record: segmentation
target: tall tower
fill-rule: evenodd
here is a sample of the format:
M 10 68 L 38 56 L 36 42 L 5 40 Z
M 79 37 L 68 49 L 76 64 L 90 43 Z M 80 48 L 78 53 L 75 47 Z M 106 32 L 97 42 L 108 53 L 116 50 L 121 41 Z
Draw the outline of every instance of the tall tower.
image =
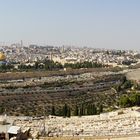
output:
M 23 41 L 21 39 L 21 47 L 23 47 Z
M 61 48 L 61 52 L 64 53 L 65 49 L 64 44 Z

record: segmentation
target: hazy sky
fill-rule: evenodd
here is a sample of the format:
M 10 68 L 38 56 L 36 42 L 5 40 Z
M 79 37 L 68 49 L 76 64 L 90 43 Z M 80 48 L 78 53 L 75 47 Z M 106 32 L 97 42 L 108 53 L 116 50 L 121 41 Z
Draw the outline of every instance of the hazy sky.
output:
M 126 49 L 136 49 L 140 50 L 140 0 L 0 0 L 0 42 L 17 42 L 21 40 L 26 44 L 29 43 L 45 44 L 52 45 L 69 45 L 86 46 L 100 48 Z

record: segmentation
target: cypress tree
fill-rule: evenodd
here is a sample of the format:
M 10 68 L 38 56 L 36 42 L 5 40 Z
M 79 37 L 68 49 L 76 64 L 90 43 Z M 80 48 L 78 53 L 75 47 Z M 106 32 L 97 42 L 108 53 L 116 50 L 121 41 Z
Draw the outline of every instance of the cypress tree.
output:
M 103 106 L 104 105 L 100 104 L 99 109 L 99 113 L 102 113 L 103 111 Z
M 71 117 L 71 108 L 69 106 L 67 112 L 67 117 Z
M 77 104 L 75 107 L 74 116 L 78 116 L 79 114 L 79 110 Z
M 80 109 L 79 116 L 83 116 L 84 114 L 84 110 L 83 103 Z
M 56 115 L 55 112 L 55 107 L 53 105 L 52 108 L 51 115 Z
M 97 113 L 97 109 L 95 105 L 93 103 L 92 108 L 92 115 L 96 115 Z
M 66 117 L 68 112 L 68 107 L 66 103 L 63 108 L 63 117 Z
M 1 105 L 0 107 L 0 113 L 1 115 L 4 111 L 4 109 Z
M 88 105 L 87 108 L 87 115 L 92 115 L 92 105 Z

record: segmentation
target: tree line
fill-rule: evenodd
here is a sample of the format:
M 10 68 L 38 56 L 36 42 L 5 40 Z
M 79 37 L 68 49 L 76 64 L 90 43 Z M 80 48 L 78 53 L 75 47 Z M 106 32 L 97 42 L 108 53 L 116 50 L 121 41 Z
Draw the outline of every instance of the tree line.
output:
M 84 61 L 86 62 L 78 62 L 74 64 L 69 63 L 65 63 L 64 66 L 64 68 L 68 68 L 69 67 L 74 69 L 85 68 L 99 68 L 104 67 L 106 66 L 100 63 L 94 62 Z
M 30 64 L 26 65 L 28 64 L 16 64 L 17 65 L 18 65 L 18 70 L 50 70 L 48 71 L 53 70 L 58 70 L 66 68 L 78 69 L 81 68 L 100 68 L 105 67 L 104 65 L 99 63 L 93 62 L 87 62 L 89 61 L 82 62 L 78 62 L 74 64 L 70 63 L 65 63 L 63 66 L 62 64 L 58 62 L 54 62 L 53 60 L 44 60 L 42 61 L 33 62 L 35 63 L 32 65 Z M 1 64 L 0 67 L 0 71 L 9 71 L 16 70 L 16 68 L 14 68 L 14 66 L 15 64 L 10 63 L 12 64 Z
M 128 96 L 129 95 L 122 95 L 119 100 L 119 105 L 122 107 L 129 107 L 136 106 L 140 106 L 140 93 L 134 93 L 136 92 L 132 93 Z
M 89 105 L 85 107 L 83 104 L 80 106 L 76 105 L 73 111 L 72 112 L 72 108 L 66 104 L 62 107 L 62 110 L 56 111 L 56 110 L 55 106 L 52 106 L 51 113 L 51 115 L 56 116 L 58 116 L 69 117 L 73 115 L 74 116 L 78 116 L 91 115 L 95 115 L 99 114 L 103 112 L 103 107 L 102 103 L 101 106 L 100 104 L 97 110 L 97 107 L 93 104 L 89 104 Z

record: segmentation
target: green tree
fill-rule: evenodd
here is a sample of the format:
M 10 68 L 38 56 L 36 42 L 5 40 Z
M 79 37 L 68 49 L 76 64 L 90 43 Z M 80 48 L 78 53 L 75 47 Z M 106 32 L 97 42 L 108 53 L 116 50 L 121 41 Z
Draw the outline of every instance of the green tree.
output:
M 138 93 L 134 93 L 130 96 L 130 100 L 133 106 L 136 106 L 134 105 L 139 106 L 140 106 L 140 94 Z
M 97 108 L 93 103 L 92 108 L 92 115 L 97 115 Z
M 55 116 L 56 115 L 55 112 L 55 108 L 56 107 L 52 106 L 51 115 Z
M 124 95 L 122 96 L 121 96 L 119 101 L 119 105 L 123 107 L 130 107 L 132 103 L 131 102 L 131 101 L 128 96 Z
M 140 106 L 140 94 L 136 94 L 136 100 L 135 104 L 138 106 Z
M 76 104 L 74 112 L 74 116 L 78 116 L 79 114 L 79 110 L 77 105 Z
M 122 89 L 127 89 L 132 87 L 132 82 L 129 80 L 127 80 L 127 82 L 126 80 L 122 86 Z
M 83 116 L 84 114 L 84 110 L 83 103 L 80 108 L 79 116 Z
M 87 115 L 92 115 L 92 111 L 93 113 L 92 109 L 92 105 L 90 103 L 87 107 Z
M 63 108 L 63 117 L 66 117 L 68 112 L 68 107 L 66 103 Z
M 123 84 L 127 81 L 126 76 L 123 76 L 122 78 L 122 82 Z
M 71 117 L 71 108 L 69 106 L 67 112 L 67 117 Z
M 4 113 L 4 109 L 1 105 L 0 108 L 0 114 Z
M 103 111 L 103 106 L 104 105 L 100 104 L 99 109 L 99 113 L 102 113 Z

